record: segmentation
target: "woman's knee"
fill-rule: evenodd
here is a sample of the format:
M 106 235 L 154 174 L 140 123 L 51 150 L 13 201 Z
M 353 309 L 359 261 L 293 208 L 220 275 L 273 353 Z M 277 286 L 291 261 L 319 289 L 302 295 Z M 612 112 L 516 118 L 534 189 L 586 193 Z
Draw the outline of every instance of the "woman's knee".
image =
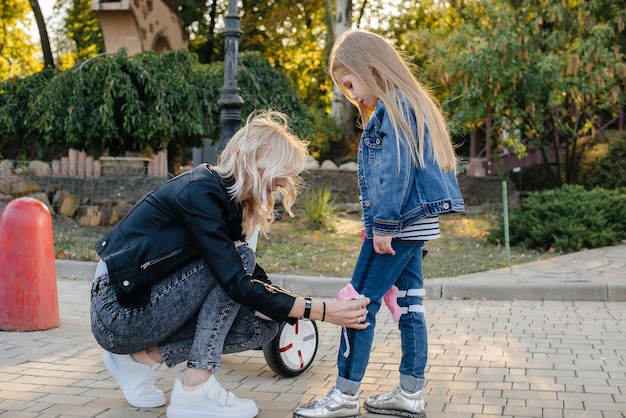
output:
M 243 262 L 245 268 L 247 272 L 253 272 L 255 268 L 256 262 L 256 257 L 254 251 L 246 244 L 237 246 L 237 250 Z

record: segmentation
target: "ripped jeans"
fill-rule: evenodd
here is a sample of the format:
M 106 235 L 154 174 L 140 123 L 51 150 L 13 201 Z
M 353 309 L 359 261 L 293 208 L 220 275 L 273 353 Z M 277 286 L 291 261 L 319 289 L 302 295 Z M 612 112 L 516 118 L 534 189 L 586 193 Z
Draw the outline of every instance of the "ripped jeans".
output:
M 220 369 L 222 354 L 239 352 L 257 348 L 272 340 L 278 331 L 279 325 L 275 322 L 257 317 L 252 309 L 240 305 L 231 299 L 217 282 L 210 269 L 202 260 L 198 260 L 171 274 L 152 286 L 150 301 L 147 306 L 135 309 L 125 308 L 119 304 L 107 274 L 98 275 L 93 281 L 91 293 L 91 329 L 96 340 L 105 350 L 119 354 L 131 354 L 156 346 L 166 365 L 172 367 L 185 361 L 190 368 L 216 371 Z M 237 248 L 248 271 L 254 270 L 255 262 L 254 252 L 244 244 Z

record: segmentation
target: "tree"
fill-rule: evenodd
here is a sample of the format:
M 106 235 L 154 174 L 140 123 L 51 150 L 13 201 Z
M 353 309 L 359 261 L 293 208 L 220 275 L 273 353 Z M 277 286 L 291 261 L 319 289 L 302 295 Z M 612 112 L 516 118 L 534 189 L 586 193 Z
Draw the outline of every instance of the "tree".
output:
M 342 140 L 345 148 L 349 149 L 349 144 L 354 141 L 354 110 L 353 106 L 347 99 L 342 92 L 337 86 L 333 85 L 332 115 L 344 133 Z M 333 39 L 337 40 L 341 35 L 352 27 L 352 0 L 336 0 L 336 8 L 333 23 Z
M 51 69 L 55 68 L 54 62 L 51 49 L 48 35 L 45 23 L 38 0 L 29 0 L 31 7 L 33 11 L 40 36 L 44 60 L 44 68 Z
M 122 50 L 115 54 L 101 55 L 87 60 L 66 71 L 58 71 L 48 80 L 37 74 L 17 81 L 9 79 L 0 85 L 0 141 L 18 138 L 28 141 L 36 140 L 42 150 L 58 148 L 72 148 L 86 151 L 90 156 L 99 157 L 104 151 L 113 156 L 123 155 L 127 152 L 158 151 L 173 144 L 186 148 L 201 146 L 203 138 L 220 138 L 220 110 L 218 102 L 223 82 L 223 68 L 221 63 L 208 65 L 199 63 L 196 55 L 184 50 L 166 52 L 160 55 L 153 52 L 144 52 L 130 57 Z M 312 116 L 297 98 L 293 84 L 288 77 L 272 68 L 259 54 L 242 54 L 240 58 L 240 86 L 245 103 L 242 112 L 246 115 L 257 109 L 270 108 L 284 111 L 292 117 L 294 131 L 303 137 L 312 130 Z M 181 165 L 177 155 L 171 155 L 167 167 L 175 175 Z
M 341 135 L 330 115 L 332 83 L 325 73 L 329 46 L 333 44 L 330 29 L 331 12 L 325 9 L 326 0 L 303 0 L 295 2 L 288 0 L 273 0 L 267 1 L 245 0 L 238 9 L 241 16 L 241 29 L 243 33 L 239 41 L 239 51 L 260 53 L 279 71 L 288 75 L 296 89 L 296 94 L 316 116 L 314 125 L 306 135 L 311 141 L 311 151 L 318 159 L 336 155 L 334 143 Z M 179 0 L 179 15 L 190 40 L 189 49 L 199 54 L 200 61 L 206 63 L 222 61 L 224 56 L 221 18 L 226 10 L 227 0 L 215 0 L 205 3 L 199 3 L 192 0 Z
M 65 33 L 72 43 L 72 47 L 70 51 L 71 57 L 70 61 L 72 65 L 101 53 L 105 52 L 104 40 L 98 19 L 91 7 L 91 0 L 70 0 L 62 3 L 66 14 L 64 20 L 64 29 Z M 68 57 L 65 58 L 66 66 L 68 63 Z M 58 0 L 57 4 L 61 3 Z
M 27 30 L 30 24 L 29 14 L 31 10 L 27 0 L 0 0 L 0 80 L 12 77 L 31 74 L 40 70 L 42 66 L 37 58 L 38 50 Z
M 352 107 L 348 107 L 350 120 L 342 130 L 332 115 L 333 85 L 326 72 L 329 52 L 334 40 L 332 27 L 333 9 L 327 0 L 300 0 L 296 2 L 285 0 L 260 1 L 256 0 L 246 0 L 243 4 L 242 28 L 243 34 L 240 41 L 241 51 L 259 51 L 277 68 L 284 70 L 294 83 L 301 99 L 316 116 L 314 130 L 310 134 L 312 154 L 319 159 L 335 159 L 349 154 L 353 149 L 354 116 Z
M 292 79 L 302 100 L 309 106 L 322 107 L 330 104 L 331 84 L 325 73 L 328 52 L 325 45 L 332 44 L 332 38 L 328 29 L 329 13 L 324 7 L 325 0 L 302 0 L 295 2 L 287 0 L 276 0 L 268 1 L 248 0 L 243 2 L 241 27 L 243 32 L 240 42 L 240 50 L 245 51 L 257 51 L 264 55 L 274 67 L 283 69 Z
M 241 26 L 243 34 L 239 42 L 239 51 L 257 51 L 268 59 L 273 66 L 282 70 L 292 79 L 302 100 L 317 116 L 316 131 L 325 143 L 317 142 L 318 157 L 340 157 L 355 153 L 355 110 L 339 91 L 333 92 L 332 82 L 326 73 L 328 56 L 336 36 L 355 25 L 352 10 L 356 3 L 359 10 L 357 25 L 361 25 L 361 19 L 366 16 L 382 22 L 384 18 L 385 2 L 364 0 L 357 2 L 350 0 L 271 0 L 267 1 L 244 0 L 239 9 L 242 15 Z M 179 0 L 180 14 L 190 38 L 190 50 L 198 52 L 203 62 L 212 62 L 214 58 L 221 59 L 224 51 L 217 52 L 216 45 L 223 45 L 216 19 L 225 9 L 226 0 L 219 1 L 215 0 L 204 4 L 188 0 Z M 370 23 L 363 19 L 363 27 Z
M 492 130 L 497 141 L 496 147 L 523 156 L 529 141 L 542 153 L 546 167 L 549 153 L 564 145 L 566 152 L 565 161 L 559 161 L 564 173 L 553 171 L 557 185 L 571 181 L 577 140 L 582 136 L 594 133 L 595 124 L 600 116 L 623 109 L 625 101 L 626 69 L 622 50 L 626 12 L 622 4 L 600 0 L 564 2 L 554 2 L 547 0 L 519 0 L 508 3 L 497 1 L 466 3 L 461 8 L 455 1 L 450 8 L 441 7 L 438 11 L 439 26 L 416 31 L 406 37 L 415 41 L 413 45 L 406 44 L 406 48 L 420 54 L 429 79 L 446 86 L 449 92 L 444 102 L 451 118 L 457 127 L 468 132 L 482 126 L 489 117 L 493 122 Z M 505 140 L 500 139 L 502 131 L 508 134 Z M 456 25 L 445 24 L 454 21 L 461 21 Z
M 344 102 L 344 110 L 338 114 L 343 121 L 343 131 L 338 130 L 332 117 L 332 83 L 326 72 L 328 54 L 334 40 L 332 25 L 334 8 L 328 8 L 328 0 L 301 0 L 295 3 L 287 0 L 272 0 L 268 1 L 246 0 L 239 9 L 242 15 L 242 29 L 244 33 L 240 41 L 240 51 L 257 51 L 262 53 L 274 67 L 284 71 L 293 81 L 298 95 L 317 117 L 314 131 L 309 133 L 316 156 L 327 158 L 340 157 L 354 152 L 355 109 L 338 94 L 336 99 Z M 101 35 L 97 22 L 90 9 L 90 0 L 57 1 L 57 13 L 65 13 L 62 27 L 57 23 L 56 47 L 61 69 L 71 68 L 80 61 L 103 51 Z M 204 3 L 191 0 L 178 0 L 179 13 L 190 39 L 189 50 L 198 54 L 200 62 L 207 63 L 222 61 L 224 54 L 220 20 L 226 7 L 226 0 L 214 0 Z M 352 1 L 338 0 L 339 20 L 347 29 L 352 26 Z M 371 2 L 364 0 L 361 9 L 362 13 Z
M 55 73 L 53 70 L 45 70 L 26 77 L 12 77 L 0 82 L 0 158 L 7 158 L 7 154 L 16 159 L 26 160 L 35 156 L 40 159 L 46 150 L 38 131 L 34 130 L 27 117 L 32 103 L 34 103 Z
M 178 0 L 178 13 L 189 38 L 189 50 L 197 54 L 201 63 L 211 63 L 217 61 L 222 61 L 224 56 L 224 39 L 218 23 L 220 17 L 226 13 L 227 0 L 220 1 L 214 0 L 207 2 L 199 2 L 195 0 Z

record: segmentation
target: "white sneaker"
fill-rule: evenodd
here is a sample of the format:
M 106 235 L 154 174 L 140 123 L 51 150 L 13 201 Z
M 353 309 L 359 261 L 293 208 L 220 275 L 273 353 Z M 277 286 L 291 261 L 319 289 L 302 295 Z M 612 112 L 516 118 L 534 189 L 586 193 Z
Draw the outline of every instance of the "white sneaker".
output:
M 358 396 L 353 396 L 343 393 L 334 386 L 326 396 L 300 406 L 293 412 L 293 418 L 306 418 L 323 417 L 330 418 L 361 417 L 360 410 L 360 405 Z
M 258 408 L 253 400 L 238 398 L 232 393 L 222 388 L 213 374 L 206 383 L 195 391 L 188 391 L 185 390 L 180 379 L 176 379 L 167 411 L 167 418 L 250 418 L 255 417 L 258 413 Z
M 109 371 L 119 385 L 126 399 L 132 406 L 140 408 L 157 407 L 165 405 L 166 401 L 164 393 L 155 387 L 156 372 L 162 364 L 156 364 L 152 367 L 137 362 L 129 355 L 119 355 L 105 351 L 103 355 L 103 361 Z

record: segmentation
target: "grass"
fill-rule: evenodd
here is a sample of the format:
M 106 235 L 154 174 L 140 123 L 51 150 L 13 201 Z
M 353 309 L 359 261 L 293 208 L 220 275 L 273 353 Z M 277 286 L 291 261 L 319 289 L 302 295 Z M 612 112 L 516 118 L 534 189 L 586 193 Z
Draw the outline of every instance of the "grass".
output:
M 313 231 L 309 228 L 304 210 L 300 209 L 296 213 L 300 215 L 293 219 L 285 216 L 273 225 L 270 239 L 259 238 L 257 249 L 257 261 L 271 274 L 338 277 L 350 278 L 359 253 L 361 240 L 361 223 L 358 215 L 339 213 L 333 217 L 332 224 L 323 230 Z M 428 254 L 424 264 L 425 278 L 449 277 L 507 267 L 505 247 L 490 244 L 487 238 L 490 227 L 497 219 L 496 215 L 488 213 L 448 215 L 440 217 L 442 238 L 427 243 Z M 75 222 L 56 216 L 53 222 L 56 258 L 97 262 L 98 258 L 93 245 L 109 228 L 81 228 Z M 511 264 L 518 264 L 551 257 L 554 253 L 533 251 L 518 247 L 511 247 Z
M 65 259 L 79 261 L 98 261 L 99 258 L 95 250 L 95 243 L 110 229 L 103 227 L 83 227 L 73 220 L 61 215 L 54 215 L 52 219 L 55 254 L 55 259 Z
M 331 228 L 323 231 L 312 231 L 306 228 L 306 221 L 302 215 L 293 219 L 284 217 L 273 225 L 270 240 L 260 238 L 257 247 L 257 255 L 258 263 L 265 268 L 268 273 L 313 276 L 350 277 L 359 253 L 361 238 L 361 224 L 357 216 L 336 216 Z M 498 220 L 495 214 L 482 213 L 480 214 L 462 214 L 446 215 L 439 218 L 442 238 L 427 243 L 428 254 L 424 264 L 424 273 L 426 278 L 434 278 L 449 277 L 507 267 L 506 254 L 504 245 L 491 245 L 487 239 L 490 226 Z M 518 247 L 511 247 L 511 264 L 520 264 L 550 257 L 556 254 L 534 251 Z

